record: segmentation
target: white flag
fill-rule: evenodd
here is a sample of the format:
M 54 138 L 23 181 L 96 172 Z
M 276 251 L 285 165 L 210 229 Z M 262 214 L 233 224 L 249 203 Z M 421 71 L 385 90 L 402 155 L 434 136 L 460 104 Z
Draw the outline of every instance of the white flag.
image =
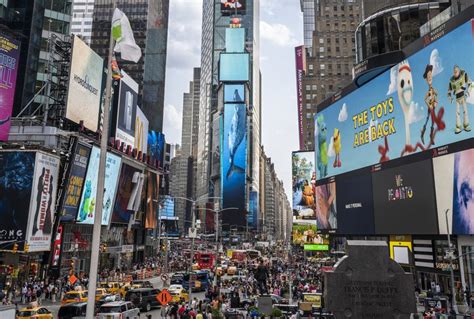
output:
M 135 62 L 136 63 L 138 62 L 142 55 L 140 47 L 136 43 L 134 37 L 133 32 L 131 28 L 130 23 L 126 15 L 120 10 L 116 8 L 113 15 L 112 22 L 112 35 L 116 43 L 114 51 L 120 53 L 122 59 Z

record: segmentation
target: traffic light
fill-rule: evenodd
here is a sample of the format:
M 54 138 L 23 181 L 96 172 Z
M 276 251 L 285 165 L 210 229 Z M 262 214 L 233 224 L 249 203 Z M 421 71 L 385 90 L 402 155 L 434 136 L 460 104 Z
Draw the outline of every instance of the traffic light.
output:
M 14 243 L 13 248 L 13 253 L 16 253 L 18 250 L 18 244 L 16 243 Z

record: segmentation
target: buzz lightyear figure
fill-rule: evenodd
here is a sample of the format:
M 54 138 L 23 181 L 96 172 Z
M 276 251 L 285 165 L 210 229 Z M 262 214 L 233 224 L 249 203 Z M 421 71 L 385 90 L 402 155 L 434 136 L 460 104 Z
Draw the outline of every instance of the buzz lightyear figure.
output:
M 450 79 L 448 91 L 448 96 L 452 104 L 453 98 L 456 97 L 456 124 L 455 133 L 458 134 L 462 132 L 461 121 L 461 112 L 460 107 L 463 106 L 463 129 L 467 132 L 471 131 L 466 101 L 466 98 L 469 94 L 469 89 L 471 82 L 466 72 L 460 69 L 458 65 L 454 65 L 454 74 Z

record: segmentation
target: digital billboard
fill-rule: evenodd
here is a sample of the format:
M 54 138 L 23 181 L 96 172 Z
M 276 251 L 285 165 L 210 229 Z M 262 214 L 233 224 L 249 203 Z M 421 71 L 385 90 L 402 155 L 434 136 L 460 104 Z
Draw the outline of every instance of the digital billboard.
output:
M 81 201 L 76 220 L 78 223 L 87 224 L 94 224 L 96 201 L 97 187 L 99 171 L 100 148 L 93 146 L 90 157 L 85 182 L 82 193 Z M 108 225 L 113 207 L 118 179 L 120 170 L 121 161 L 120 157 L 111 153 L 107 153 L 106 160 L 106 164 L 103 202 L 102 221 L 102 225 Z
M 438 223 L 437 219 L 432 162 L 431 160 L 424 160 L 402 166 L 386 169 L 376 172 L 372 174 L 375 226 L 375 230 L 377 234 L 438 234 Z
M 259 201 L 258 192 L 254 191 L 250 191 L 249 194 L 249 209 L 247 217 L 247 222 L 249 226 L 256 229 L 258 226 L 258 221 L 259 215 L 258 217 L 259 209 Z
M 292 227 L 292 240 L 293 244 L 298 245 L 312 244 L 316 244 L 320 242 L 320 237 L 317 233 L 317 226 L 315 220 L 300 220 L 298 221 L 294 221 Z
M 19 59 L 20 51 L 20 42 L 0 32 L 0 109 L 0 141 L 8 141 L 9 131 L 15 92 Z
M 163 195 L 165 196 L 160 196 L 159 203 L 159 214 L 160 218 L 170 218 L 175 217 L 175 201 L 174 197 L 167 195 Z
M 304 149 L 303 124 L 303 78 L 305 70 L 305 53 L 304 46 L 295 47 L 295 55 L 296 77 L 297 101 L 298 119 L 298 123 L 299 141 L 300 149 Z
M 73 36 L 73 43 L 67 101 L 66 118 L 76 123 L 83 121 L 84 127 L 92 131 L 97 131 L 98 125 L 101 101 L 101 93 L 104 63 L 102 58 L 96 53 L 83 41 L 78 36 Z
M 156 229 L 157 225 L 159 190 L 159 175 L 149 171 L 147 173 L 147 187 L 146 206 L 145 229 Z
M 130 145 L 133 149 L 135 146 L 135 131 L 137 112 L 138 90 L 139 88 L 138 83 L 133 80 L 129 75 L 122 71 L 123 76 L 119 82 L 119 92 L 117 106 L 117 116 L 115 130 L 115 138 L 120 141 L 125 143 L 125 145 Z
M 219 80 L 222 82 L 242 82 L 249 81 L 250 72 L 249 70 L 250 66 L 249 55 L 248 53 L 220 53 L 220 65 Z
M 19 247 L 18 250 L 23 250 L 24 244 L 26 237 L 30 203 L 34 177 L 35 157 L 35 152 L 21 152 L 14 151 L 10 152 L 1 152 L 0 157 L 0 243 L 4 249 L 12 249 L 13 242 L 17 242 Z M 12 242 L 7 246 L 6 242 Z
M 243 12 L 246 8 L 246 0 L 220 0 L 221 6 L 221 14 L 224 15 L 239 14 Z
M 76 143 L 74 153 L 72 154 L 73 158 L 71 162 L 68 177 L 64 187 L 64 195 L 61 209 L 60 218 L 61 222 L 71 222 L 76 220 L 77 213 L 81 197 L 85 176 L 87 171 L 87 167 L 91 150 L 91 147 L 80 143 Z
M 439 234 L 448 234 L 448 228 L 446 222 L 446 211 L 448 211 L 447 215 L 449 226 L 449 233 L 453 235 L 453 204 L 454 182 L 454 154 L 450 154 L 433 158 L 433 167 L 435 186 L 438 221 Z
M 226 45 L 225 49 L 227 53 L 242 53 L 244 52 L 245 44 L 245 28 L 226 28 L 225 35 L 225 45 Z
M 142 110 L 138 107 L 137 106 L 137 111 L 135 123 L 135 143 L 134 145 L 137 150 L 143 152 L 141 153 L 146 154 L 148 150 L 148 136 L 149 122 Z
M 328 107 L 319 109 L 315 119 L 315 142 L 318 179 L 321 179 L 429 149 L 474 137 L 474 133 L 471 129 L 471 116 L 469 110 L 474 102 L 474 90 L 470 78 L 474 72 L 474 59 L 465 58 L 474 55 L 474 40 L 472 22 L 467 22 L 440 38 L 359 88 L 343 97 Z M 456 48 L 452 49 L 455 42 Z
M 50 249 L 53 230 L 57 190 L 60 161 L 58 157 L 40 152 L 36 153 L 35 170 L 33 181 L 29 215 L 27 236 L 26 241 L 29 245 L 29 252 L 49 251 Z
M 246 217 L 244 212 L 246 211 L 246 174 L 247 142 L 247 117 L 245 104 L 225 104 L 224 109 L 223 128 L 221 156 L 221 176 L 222 208 L 238 208 L 234 211 L 223 214 L 223 223 L 231 225 L 236 225 L 245 226 L 246 222 Z
M 123 163 L 121 168 L 118 186 L 117 189 L 115 202 L 111 222 L 119 224 L 128 224 L 132 215 L 138 210 L 134 204 L 141 196 L 143 185 L 143 170 L 127 164 Z
M 319 185 L 315 187 L 316 209 L 316 213 L 317 225 L 319 230 L 333 230 L 337 229 L 338 225 L 337 207 L 336 200 L 336 182 L 330 182 L 330 183 Z
M 315 186 L 316 178 L 315 173 L 314 156 L 314 152 L 292 152 L 292 181 L 293 203 L 293 220 L 302 219 L 316 219 Z
M 341 176 L 337 180 L 336 186 L 337 192 L 337 233 L 351 235 L 369 235 L 375 233 L 374 223 L 372 179 L 370 174 L 359 175 Z
M 224 103 L 245 103 L 245 86 L 242 84 L 225 84 L 224 87 Z
M 212 157 L 211 176 L 216 176 L 220 174 L 220 145 L 221 141 L 220 137 L 221 131 L 220 132 L 221 124 L 221 117 L 217 111 L 213 116 L 212 131 Z
M 150 131 L 148 134 L 148 148 L 149 150 L 147 154 L 155 161 L 158 161 L 159 165 L 159 167 L 163 167 L 164 156 L 165 150 L 165 136 L 164 134 L 160 132 Z

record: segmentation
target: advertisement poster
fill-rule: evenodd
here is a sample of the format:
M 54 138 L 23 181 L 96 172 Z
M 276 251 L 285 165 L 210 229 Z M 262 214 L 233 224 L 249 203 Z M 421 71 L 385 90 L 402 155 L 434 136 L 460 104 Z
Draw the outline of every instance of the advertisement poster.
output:
M 148 134 L 149 122 L 145 115 L 139 107 L 137 107 L 137 111 L 135 123 L 135 147 L 140 153 L 140 151 L 144 154 L 146 154 L 148 150 Z
M 100 148 L 93 146 L 91 153 L 84 186 L 83 188 L 81 200 L 76 220 L 78 223 L 87 224 L 94 224 L 97 188 L 99 169 Z M 121 158 L 118 156 L 107 152 L 104 191 L 104 195 L 102 217 L 102 225 L 109 225 L 110 217 L 112 211 L 115 198 L 116 189 L 121 165 Z
M 293 203 L 293 220 L 302 219 L 316 219 L 316 204 L 315 199 L 316 185 L 315 187 L 316 178 L 314 160 L 314 152 L 292 152 L 292 181 Z
M 317 225 L 319 230 L 333 230 L 337 229 L 337 222 L 338 216 L 337 216 L 336 193 L 336 183 L 334 182 L 327 183 L 329 184 L 320 185 L 315 188 L 316 204 L 316 213 Z
M 31 200 L 30 205 L 27 236 L 26 241 L 29 245 L 29 252 L 49 251 L 50 249 L 53 230 L 57 188 L 58 183 L 59 167 L 60 161 L 58 157 L 52 156 L 44 153 L 38 152 L 36 156 L 35 167 L 35 172 L 33 182 Z
M 448 154 L 448 155 L 437 157 L 433 159 L 433 166 L 435 185 L 439 233 L 442 234 L 448 234 L 448 229 L 446 221 L 446 212 L 448 209 L 448 214 L 447 214 L 449 226 L 449 233 L 453 235 L 453 194 L 455 189 L 454 186 L 454 154 Z
M 157 226 L 158 207 L 159 193 L 159 175 L 158 175 L 149 171 L 147 173 L 147 191 L 146 204 L 146 208 L 145 229 L 155 229 Z
M 226 82 L 240 82 L 249 81 L 250 75 L 250 55 L 247 53 L 220 53 L 220 62 L 219 81 Z
M 123 142 L 128 146 L 135 147 L 135 132 L 137 112 L 138 91 L 139 87 L 138 85 L 129 75 L 122 71 L 123 76 L 119 83 L 119 94 L 117 110 L 116 132 L 115 136 L 116 140 Z
M 258 218 L 259 218 L 258 214 L 259 210 L 258 207 L 259 201 L 258 192 L 254 191 L 250 191 L 252 192 L 249 192 L 249 211 L 247 217 L 247 222 L 249 226 L 256 229 L 258 226 Z
M 358 235 L 356 234 L 366 235 L 375 234 L 373 205 L 372 178 L 370 174 L 356 176 L 338 176 L 336 185 L 337 191 L 337 233 L 347 235 Z
M 160 132 L 150 131 L 148 134 L 148 146 L 149 150 L 147 154 L 151 157 L 153 161 L 158 161 L 160 167 L 162 168 L 163 166 L 165 147 L 165 136 L 164 134 Z
M 51 264 L 52 267 L 59 267 L 60 263 L 61 250 L 62 240 L 63 229 L 63 225 L 59 225 L 58 228 L 55 239 L 53 243 L 53 254 Z
M 20 42 L 0 32 L 0 102 L 0 141 L 8 141 L 10 125 L 10 119 L 12 114 L 12 110 L 16 84 L 20 50 Z
M 215 113 L 213 118 L 212 129 L 212 161 L 211 176 L 218 176 L 220 172 L 220 137 L 220 126 L 221 118 L 219 114 Z
M 315 220 L 301 220 L 297 221 L 294 221 L 292 227 L 292 236 L 293 244 L 298 245 L 310 244 L 314 244 L 319 243 L 319 237 L 320 237 L 317 233 L 317 226 Z
M 220 0 L 221 6 L 221 13 L 224 15 L 239 14 L 241 13 L 245 10 L 246 6 L 246 0 Z
M 295 48 L 295 54 L 296 76 L 297 101 L 298 119 L 299 145 L 300 150 L 304 149 L 303 124 L 303 78 L 305 70 L 305 51 L 304 46 L 299 46 Z
M 407 165 L 383 170 L 372 174 L 375 223 L 375 230 L 377 234 L 438 234 L 438 225 L 432 162 L 431 160 L 425 160 Z
M 471 80 L 474 73 L 474 59 L 465 58 L 474 55 L 474 40 L 472 22 L 467 22 L 442 37 L 380 75 L 356 90 L 343 97 L 328 107 L 320 110 L 315 117 L 315 143 L 318 180 L 393 159 L 474 137 L 474 114 L 472 110 L 474 103 L 474 87 Z M 456 43 L 455 50 L 452 43 Z
M 245 209 L 246 211 L 246 168 L 247 146 L 247 129 L 246 104 L 225 104 L 224 109 L 224 125 L 222 139 L 221 172 L 222 208 L 238 208 L 234 211 L 222 215 L 224 224 L 232 225 L 245 226 L 246 222 Z
M 18 242 L 18 250 L 23 250 L 24 244 L 26 237 L 26 230 L 28 222 L 28 215 L 33 184 L 35 161 L 36 152 L 14 152 L 4 152 L 0 153 L 0 243 L 4 249 L 12 249 L 13 242 Z M 11 245 L 6 244 L 11 241 Z
M 96 53 L 84 42 L 78 37 L 74 35 L 70 74 L 67 102 L 66 118 L 78 124 L 82 121 L 85 127 L 90 130 L 96 132 L 98 127 L 99 112 L 101 101 L 101 96 L 102 80 L 104 64 L 103 59 Z
M 112 218 L 111 223 L 128 224 L 132 214 L 136 211 L 133 206 L 134 197 L 141 198 L 141 189 L 143 185 L 141 181 L 143 174 L 143 170 L 134 167 L 123 163 L 122 166 L 120 175 Z
M 474 149 L 470 149 L 462 152 L 454 153 L 454 168 L 453 191 L 453 222 L 452 222 L 454 234 L 474 234 L 474 165 Z
M 175 199 L 172 197 L 168 195 L 163 195 L 165 196 L 160 196 L 159 205 L 159 214 L 160 218 L 168 218 L 175 217 Z
M 80 201 L 89 158 L 92 149 L 88 146 L 83 144 L 77 143 L 75 148 L 74 157 L 71 163 L 69 178 L 65 185 L 65 193 L 61 210 L 61 222 L 71 222 L 76 220 L 77 213 Z

